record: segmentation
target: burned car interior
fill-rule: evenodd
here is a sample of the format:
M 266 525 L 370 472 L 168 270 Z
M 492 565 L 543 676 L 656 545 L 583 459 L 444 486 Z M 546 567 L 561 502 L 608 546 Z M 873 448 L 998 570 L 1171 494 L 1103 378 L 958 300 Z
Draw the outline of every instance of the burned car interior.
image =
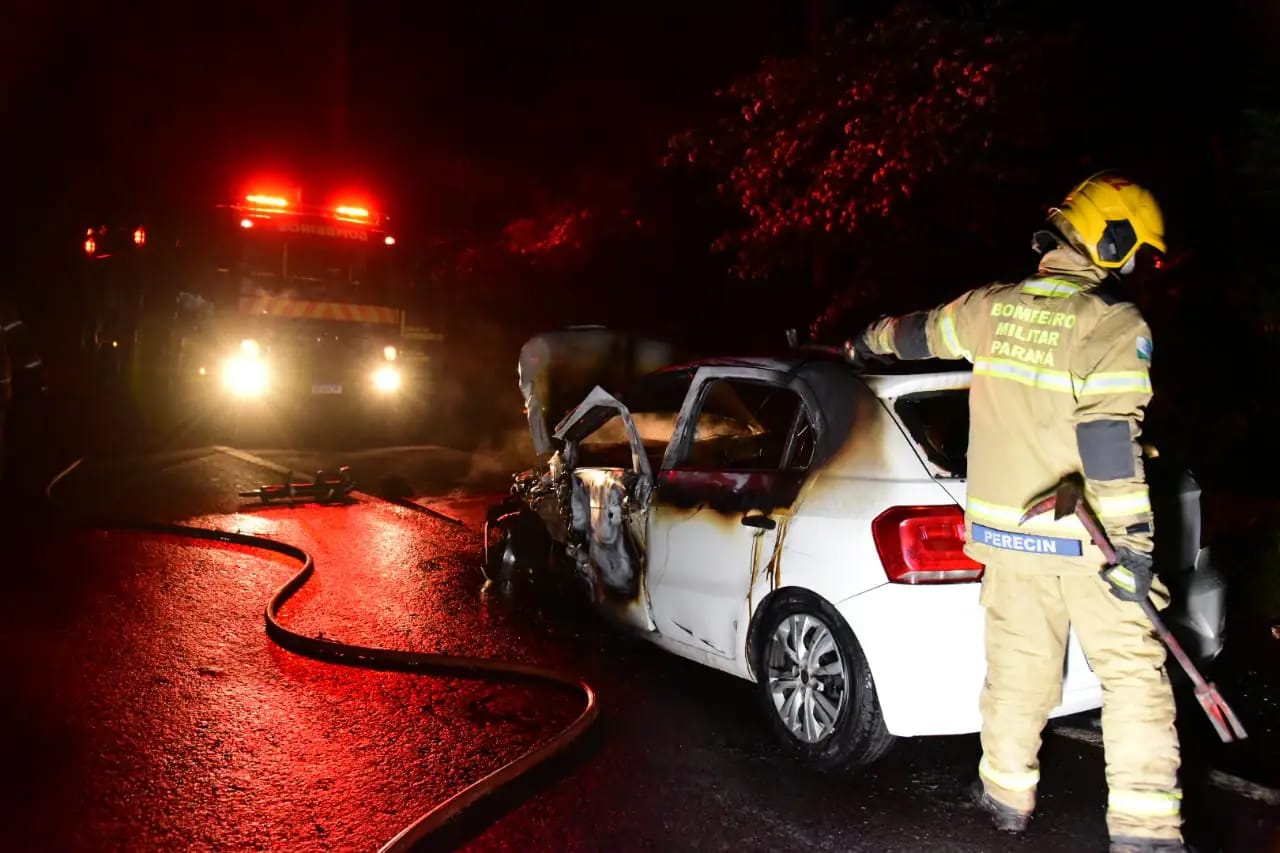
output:
M 693 378 L 693 369 L 668 370 L 635 384 L 621 397 L 630 412 L 652 472 L 660 469 L 667 448 L 675 432 L 677 420 Z M 583 437 L 578 443 L 578 464 L 583 466 L 625 468 L 631 466 L 629 438 L 622 416 L 615 413 L 598 428 Z
M 813 422 L 798 394 L 790 389 L 756 381 L 721 379 L 711 382 L 697 404 L 696 422 L 691 441 L 670 467 L 683 470 L 806 471 L 813 457 L 816 437 Z M 631 415 L 651 471 L 661 471 L 692 379 L 692 370 L 681 369 L 663 373 L 637 384 L 630 393 L 619 395 Z M 577 463 L 582 467 L 630 467 L 630 441 L 622 415 L 616 414 L 578 440 Z
M 814 429 L 800 396 L 792 390 L 759 382 L 719 379 L 710 384 L 700 402 L 694 434 L 687 451 L 672 467 L 683 469 L 718 469 L 744 471 L 806 470 L 813 455 Z

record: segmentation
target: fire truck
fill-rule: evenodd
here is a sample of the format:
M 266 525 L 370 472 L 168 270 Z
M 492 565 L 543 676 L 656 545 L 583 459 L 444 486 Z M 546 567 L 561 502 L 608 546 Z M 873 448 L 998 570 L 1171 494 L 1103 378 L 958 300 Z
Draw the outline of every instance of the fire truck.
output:
M 82 343 L 104 381 L 116 381 L 145 409 L 170 413 L 187 422 L 321 417 L 346 412 L 365 425 L 404 438 L 426 422 L 439 372 L 440 334 L 417 317 L 414 282 L 389 219 L 363 200 L 336 199 L 329 203 L 308 203 L 296 187 L 290 192 L 260 190 L 198 210 L 170 211 L 150 222 L 130 221 L 85 228 L 82 248 L 87 270 Z

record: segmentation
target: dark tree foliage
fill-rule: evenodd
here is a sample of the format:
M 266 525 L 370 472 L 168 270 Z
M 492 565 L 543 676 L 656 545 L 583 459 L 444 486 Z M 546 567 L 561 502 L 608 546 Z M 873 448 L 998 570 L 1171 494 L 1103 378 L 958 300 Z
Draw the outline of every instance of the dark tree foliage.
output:
M 1263 321 L 1269 334 L 1280 334 L 1280 260 L 1269 245 L 1280 226 L 1280 110 L 1256 108 L 1244 111 L 1230 151 L 1237 165 L 1237 210 L 1235 216 L 1238 241 L 1247 252 L 1248 263 L 1240 269 L 1240 275 L 1257 289 Z M 1267 247 L 1264 252 L 1252 247 Z
M 1070 108 L 1072 88 L 1055 85 L 1055 65 L 1076 36 L 1068 32 L 1040 34 L 942 15 L 911 3 L 870 24 L 844 24 L 819 52 L 795 58 L 771 59 L 718 94 L 724 109 L 715 121 L 672 137 L 666 163 L 710 176 L 738 212 L 737 221 L 716 240 L 713 248 L 728 255 L 733 271 L 743 279 L 805 274 L 818 285 L 810 303 L 821 313 L 813 328 L 819 333 L 846 315 L 864 315 L 870 305 L 887 310 L 910 300 L 942 298 L 979 282 L 969 276 L 995 276 L 1011 244 L 1024 249 L 1036 216 L 1061 192 L 1042 166 L 1044 152 L 1062 143 L 1051 129 L 1055 115 Z M 1022 221 L 1022 233 L 1002 231 L 1004 221 Z

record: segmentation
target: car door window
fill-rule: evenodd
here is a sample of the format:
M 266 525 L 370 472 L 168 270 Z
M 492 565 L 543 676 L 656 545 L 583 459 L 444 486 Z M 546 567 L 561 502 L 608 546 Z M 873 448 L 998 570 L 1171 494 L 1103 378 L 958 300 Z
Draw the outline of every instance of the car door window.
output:
M 955 478 L 965 478 L 967 471 L 967 451 L 969 435 L 969 401 L 967 388 L 907 394 L 896 401 L 894 408 L 909 432 L 929 461 L 947 476 Z
M 679 468 L 686 469 L 753 471 L 803 470 L 812 456 L 812 426 L 799 395 L 790 389 L 762 382 L 736 379 L 717 379 L 709 384 L 699 407 L 692 441 Z

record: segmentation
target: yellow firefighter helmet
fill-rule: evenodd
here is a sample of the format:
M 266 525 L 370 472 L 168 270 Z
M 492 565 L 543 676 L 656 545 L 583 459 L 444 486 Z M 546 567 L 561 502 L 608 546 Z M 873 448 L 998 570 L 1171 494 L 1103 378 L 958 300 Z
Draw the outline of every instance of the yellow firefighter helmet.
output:
M 1147 245 L 1159 252 L 1165 252 L 1163 214 L 1153 195 L 1145 188 L 1121 176 L 1104 172 L 1088 178 L 1073 189 L 1059 206 L 1050 208 L 1049 221 L 1065 237 L 1088 255 L 1095 265 L 1107 269 L 1121 269 L 1132 259 L 1142 245 Z

